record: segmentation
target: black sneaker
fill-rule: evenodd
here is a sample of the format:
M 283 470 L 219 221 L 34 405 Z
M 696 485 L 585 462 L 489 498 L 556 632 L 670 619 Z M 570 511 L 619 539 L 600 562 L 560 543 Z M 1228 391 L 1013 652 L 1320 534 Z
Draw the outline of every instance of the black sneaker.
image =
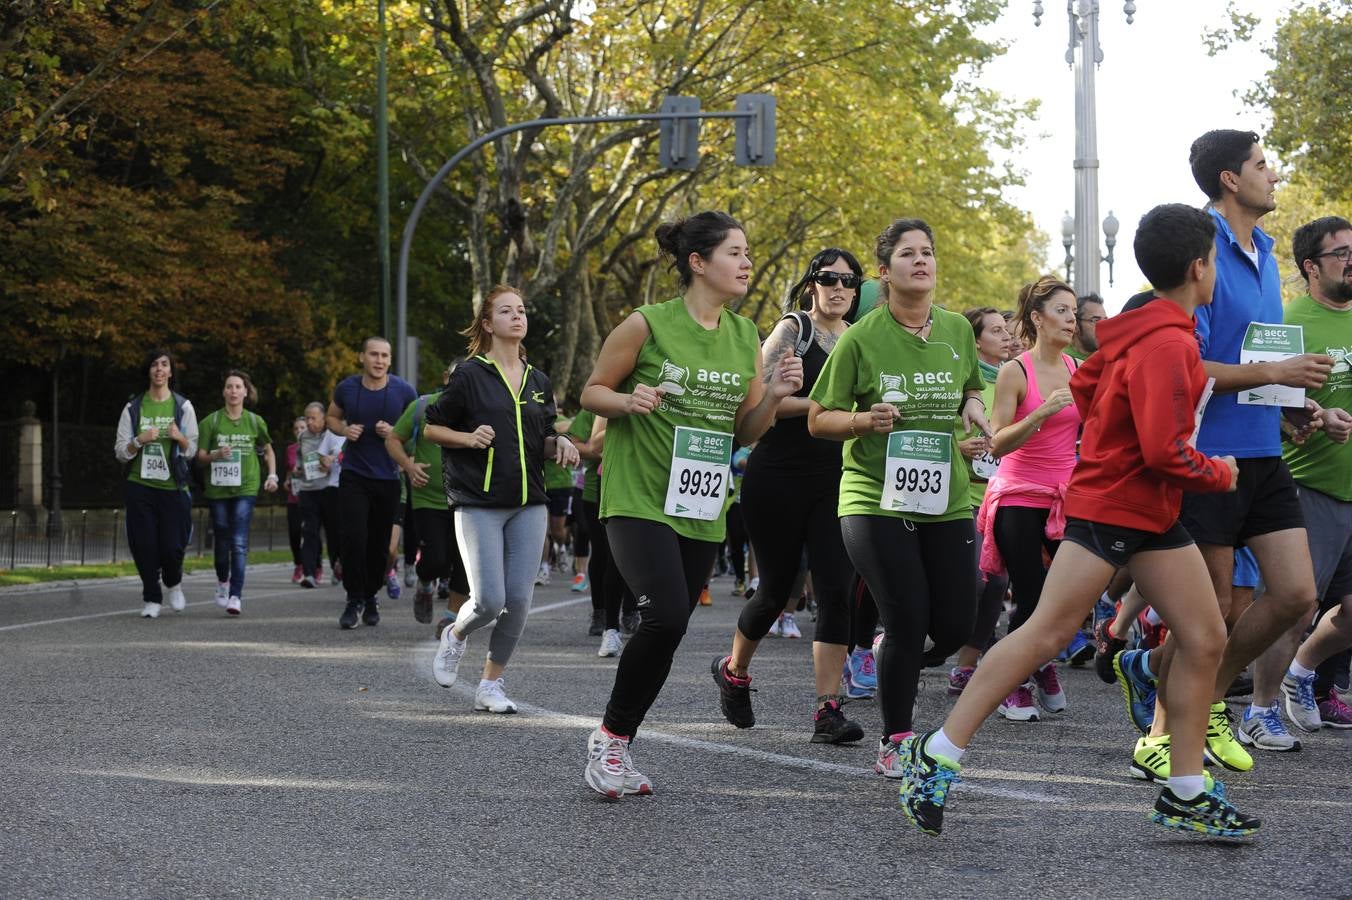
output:
M 716 657 L 711 664 L 711 673 L 720 690 L 720 706 L 723 714 L 730 723 L 739 728 L 749 728 L 754 726 L 755 718 L 751 703 L 750 675 L 740 679 L 729 675 L 726 669 L 726 663 L 730 657 Z
M 449 582 L 449 578 L 439 578 L 437 584 L 437 598 L 441 600 L 445 600 L 449 598 L 450 594 Z
M 1231 684 L 1227 690 L 1226 697 L 1239 697 L 1248 696 L 1253 693 L 1254 685 L 1253 680 L 1249 672 L 1246 670 L 1240 673 Z
M 605 615 L 604 610 L 597 609 L 593 609 L 591 613 L 588 636 L 594 637 L 598 637 L 603 635 L 605 628 Z
M 339 620 L 340 628 L 346 630 L 355 628 L 357 625 L 362 612 L 362 604 L 358 601 L 349 600 L 346 604 L 345 608 Z
M 1095 629 L 1094 669 L 1100 680 L 1107 684 L 1112 684 L 1117 680 L 1113 667 L 1113 659 L 1117 654 L 1126 648 L 1126 641 L 1112 636 L 1108 629 L 1111 620 L 1104 620 L 1099 622 Z
M 1252 834 L 1261 827 L 1260 819 L 1239 813 L 1226 798 L 1223 785 L 1217 781 L 1211 791 L 1207 791 L 1190 800 L 1182 800 L 1175 795 L 1167 785 L 1162 789 L 1150 815 L 1152 821 L 1167 828 L 1223 837 L 1244 837 Z
M 622 613 L 620 619 L 621 631 L 626 635 L 631 636 L 636 633 L 641 623 L 641 614 L 636 610 L 626 613 Z
M 452 614 L 447 613 L 437 623 L 435 628 L 436 636 L 436 640 L 439 642 L 445 629 L 453 625 L 457 618 Z
M 899 803 L 908 820 L 924 833 L 937 837 L 942 831 L 943 814 L 947 795 L 953 784 L 960 782 L 958 763 L 930 755 L 923 745 L 934 732 L 906 736 L 901 742 L 898 751 L 901 758 L 904 772 L 899 790 Z
M 376 598 L 371 598 L 366 601 L 362 615 L 362 623 L 368 626 L 378 626 L 380 619 L 379 608 L 379 604 Z
M 829 701 L 814 715 L 814 730 L 810 743 L 822 743 L 839 744 L 856 742 L 862 739 L 864 735 L 863 729 L 858 723 L 848 719 L 844 716 L 838 703 L 834 701 Z

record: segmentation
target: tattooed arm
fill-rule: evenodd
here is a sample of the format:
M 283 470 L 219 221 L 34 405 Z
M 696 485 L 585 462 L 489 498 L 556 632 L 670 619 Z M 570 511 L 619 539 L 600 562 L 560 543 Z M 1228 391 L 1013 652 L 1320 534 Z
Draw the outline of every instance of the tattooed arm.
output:
M 791 356 L 799 336 L 799 328 L 796 319 L 789 317 L 781 320 L 772 331 L 762 348 L 765 371 L 763 378 L 767 383 L 776 364 L 785 356 Z M 806 416 L 809 404 L 808 398 L 791 396 L 783 399 L 779 404 L 776 419 Z

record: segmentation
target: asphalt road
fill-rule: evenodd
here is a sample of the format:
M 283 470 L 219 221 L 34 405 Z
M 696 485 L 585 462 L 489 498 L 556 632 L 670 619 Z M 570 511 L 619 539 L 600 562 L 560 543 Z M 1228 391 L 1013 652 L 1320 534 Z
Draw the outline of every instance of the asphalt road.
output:
M 342 633 L 335 624 L 342 602 L 335 587 L 304 591 L 290 584 L 288 566 L 251 569 L 243 617 L 229 620 L 213 604 L 210 574 L 188 576 L 189 609 L 143 621 L 137 583 L 128 580 L 0 591 L 0 754 L 0 897 L 440 896 L 457 897 L 673 896 L 694 897 L 903 896 L 1352 897 L 1348 852 L 1352 844 L 1352 731 L 1307 735 L 1301 754 L 1262 754 L 1252 773 L 1224 776 L 1233 799 L 1265 820 L 1262 833 L 1246 842 L 1209 841 L 1160 830 L 1145 818 L 1155 791 L 1125 774 L 1134 737 L 1118 693 L 1084 669 L 1065 672 L 1070 710 L 1054 721 L 1020 725 L 993 718 L 977 739 L 938 840 L 912 832 L 895 806 L 895 788 L 870 771 L 879 723 L 873 703 L 849 705 L 869 737 L 855 748 L 810 745 L 810 642 L 766 639 L 753 667 L 758 725 L 741 733 L 721 720 L 708 661 L 727 649 L 739 607 L 726 578 L 714 581 L 715 606 L 697 610 L 668 682 L 635 746 L 635 762 L 655 782 L 656 796 L 608 803 L 582 782 L 585 738 L 604 706 L 616 662 L 595 657 L 598 640 L 585 636 L 589 602 L 558 584 L 542 589 L 506 686 L 523 710 L 515 717 L 473 713 L 467 688 L 442 689 L 431 679 L 432 628 L 415 624 L 408 602 L 386 601 L 381 626 Z M 950 704 L 941 671 L 928 671 L 917 724 L 932 728 Z M 476 634 L 461 673 L 475 674 L 487 641 Z

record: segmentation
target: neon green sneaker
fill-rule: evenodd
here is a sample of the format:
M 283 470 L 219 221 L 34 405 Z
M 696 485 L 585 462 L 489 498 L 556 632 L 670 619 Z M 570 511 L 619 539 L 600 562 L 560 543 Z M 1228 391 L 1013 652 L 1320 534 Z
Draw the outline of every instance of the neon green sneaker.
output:
M 1233 771 L 1249 771 L 1253 765 L 1252 757 L 1236 739 L 1231 724 L 1231 715 L 1224 701 L 1219 701 L 1212 704 L 1206 738 L 1205 757 L 1210 761 Z
M 1158 737 L 1142 736 L 1136 743 L 1130 773 L 1133 778 L 1159 783 L 1166 783 L 1171 773 L 1171 738 L 1166 734 Z M 1214 780 L 1210 773 L 1203 771 L 1205 790 L 1212 791 L 1214 784 Z

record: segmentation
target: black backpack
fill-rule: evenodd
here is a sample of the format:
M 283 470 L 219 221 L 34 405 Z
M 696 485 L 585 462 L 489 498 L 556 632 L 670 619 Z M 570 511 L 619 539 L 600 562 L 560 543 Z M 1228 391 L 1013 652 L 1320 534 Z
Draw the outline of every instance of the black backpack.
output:
M 176 441 L 171 441 L 169 464 L 171 474 L 179 488 L 192 486 L 193 469 L 190 459 L 182 454 Z M 129 397 L 126 407 L 135 435 L 140 405 L 144 397 L 144 391 Z M 176 427 L 182 432 L 182 417 L 185 398 L 176 392 L 171 392 L 173 400 L 173 418 Z
M 799 358 L 803 357 L 811 346 L 815 335 L 814 325 L 808 313 L 803 311 L 795 311 L 785 314 L 782 319 L 793 318 L 799 325 L 799 334 L 794 347 L 794 355 Z

